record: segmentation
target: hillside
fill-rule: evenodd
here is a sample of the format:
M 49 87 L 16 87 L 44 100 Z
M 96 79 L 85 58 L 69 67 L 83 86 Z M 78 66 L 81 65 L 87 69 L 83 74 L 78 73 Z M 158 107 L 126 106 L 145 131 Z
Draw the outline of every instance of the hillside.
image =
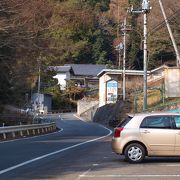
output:
M 118 57 L 118 53 L 114 48 L 122 39 L 119 29 L 121 23 L 126 14 L 126 10 L 130 2 L 138 7 L 140 0 L 63 0 L 59 1 L 45 0 L 30 0 L 25 3 L 24 0 L 0 0 L 0 48 L 0 104 L 7 104 L 12 103 L 24 106 L 25 97 L 29 97 L 33 92 L 37 92 L 37 83 L 40 67 L 41 71 L 41 92 L 50 93 L 54 95 L 61 94 L 58 87 L 53 79 L 53 72 L 47 72 L 47 67 L 68 64 L 107 64 L 111 67 L 117 68 Z M 149 62 L 148 67 L 149 69 L 157 67 L 162 64 L 175 65 L 175 56 L 171 41 L 170 41 L 166 26 L 162 24 L 158 26 L 163 20 L 162 14 L 157 0 L 151 0 L 152 10 L 149 16 L 149 33 L 150 31 L 148 46 Z M 142 69 L 143 65 L 142 50 L 142 16 L 140 15 L 137 17 L 128 15 L 128 22 L 134 30 L 129 33 L 127 47 L 127 68 L 132 69 Z M 170 19 L 170 23 L 177 43 L 180 42 L 180 20 L 179 16 L 180 0 L 163 0 L 167 15 Z
M 151 12 L 148 17 L 148 31 L 150 35 L 149 38 L 149 48 L 150 62 L 151 60 L 150 67 L 153 63 L 153 61 L 156 61 L 156 66 L 163 64 L 171 65 L 175 65 L 176 64 L 175 59 L 175 55 L 174 51 L 169 35 L 166 25 L 164 22 L 164 20 L 161 9 L 160 10 L 159 1 L 157 0 L 150 0 L 150 1 L 152 8 Z M 178 0 L 173 0 L 171 1 L 167 0 L 163 0 L 163 2 L 164 8 L 170 24 L 173 31 L 173 34 L 178 45 L 179 51 L 180 49 L 180 35 L 179 31 L 180 27 L 180 1 Z M 126 9 L 130 6 L 128 2 L 128 0 L 111 0 L 110 7 L 110 12 L 114 17 L 115 19 L 121 23 L 123 22 L 123 18 L 127 15 Z M 137 20 L 138 24 L 136 28 L 139 32 L 140 30 L 143 35 L 142 31 L 143 25 L 143 16 L 139 15 Z M 117 43 L 123 40 L 121 39 L 117 40 L 117 37 L 115 41 Z M 136 0 L 132 1 L 130 2 L 139 2 Z M 151 67 L 155 68 L 155 64 Z M 120 12 L 118 13 L 118 7 Z M 118 1 L 119 3 L 119 8 L 118 5 Z M 129 13 L 128 17 L 130 17 Z M 131 3 L 134 4 L 136 3 Z M 130 24 L 130 19 L 129 22 Z
M 118 19 L 118 17 L 121 23 L 123 21 L 123 17 L 127 14 L 126 11 L 126 9 L 130 6 L 128 0 L 111 0 L 110 3 L 110 12 L 115 18 L 117 22 Z M 150 14 L 149 17 L 149 23 L 148 21 L 149 26 L 149 30 L 151 31 L 164 20 L 159 4 L 159 1 L 157 0 L 150 0 L 151 5 L 152 9 Z M 172 1 L 166 0 L 164 0 L 162 1 L 166 12 L 167 17 L 172 17 L 176 12 L 176 16 L 179 17 L 180 17 L 180 12 L 177 11 L 180 11 L 180 1 L 178 0 L 170 0 Z M 118 15 L 118 1 L 119 3 L 119 18 Z

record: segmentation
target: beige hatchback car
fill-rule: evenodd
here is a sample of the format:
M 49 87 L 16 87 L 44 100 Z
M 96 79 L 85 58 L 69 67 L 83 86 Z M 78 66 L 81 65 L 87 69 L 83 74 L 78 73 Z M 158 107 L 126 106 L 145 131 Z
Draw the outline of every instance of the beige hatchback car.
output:
M 165 113 L 159 112 L 161 113 L 144 113 L 136 114 L 133 116 L 129 116 L 123 121 L 114 129 L 114 135 L 112 139 L 112 149 L 116 154 L 124 155 L 126 160 L 127 160 L 131 163 L 139 163 L 143 161 L 146 156 L 180 156 L 180 114 L 176 113 L 164 112 Z

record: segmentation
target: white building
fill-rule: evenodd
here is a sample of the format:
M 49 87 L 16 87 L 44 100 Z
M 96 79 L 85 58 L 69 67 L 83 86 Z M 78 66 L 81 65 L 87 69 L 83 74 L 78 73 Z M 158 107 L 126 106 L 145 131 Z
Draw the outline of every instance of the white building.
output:
M 60 85 L 61 89 L 61 90 L 65 90 L 65 89 L 67 82 L 68 81 L 70 80 L 74 82 L 79 86 L 83 87 L 98 88 L 98 85 L 99 79 L 97 76 L 97 74 L 101 71 L 106 68 L 106 65 L 86 64 L 66 64 L 63 66 L 53 66 L 49 67 L 50 70 L 54 70 L 57 74 L 53 77 L 58 79 L 58 84 Z
M 66 85 L 66 81 L 70 79 L 71 75 L 74 74 L 74 73 L 71 66 L 55 66 L 53 67 L 49 67 L 54 69 L 53 70 L 57 72 L 57 74 L 53 77 L 56 78 L 58 81 L 59 86 L 60 84 L 61 90 L 65 90 Z
M 147 80 L 148 88 L 159 87 L 163 88 L 162 87 L 164 86 L 164 93 L 165 97 L 180 97 L 180 68 L 178 67 L 169 67 L 165 65 L 164 65 L 157 68 L 147 72 Z M 118 98 L 122 99 L 122 94 L 123 74 L 123 70 L 111 69 L 104 69 L 98 74 L 99 80 L 99 107 L 100 107 L 108 103 L 108 98 L 107 100 L 108 95 L 107 86 L 107 82 L 111 80 L 114 80 L 118 82 Z M 126 95 L 127 99 L 128 97 L 134 90 L 139 89 L 143 89 L 144 73 L 144 71 L 130 70 L 126 70 L 125 73 L 125 83 Z

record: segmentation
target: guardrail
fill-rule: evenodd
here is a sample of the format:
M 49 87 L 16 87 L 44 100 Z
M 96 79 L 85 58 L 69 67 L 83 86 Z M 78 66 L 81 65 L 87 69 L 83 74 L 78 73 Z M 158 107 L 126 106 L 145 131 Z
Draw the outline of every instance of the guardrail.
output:
M 72 109 L 66 109 L 54 110 L 50 110 L 52 111 L 47 113 L 49 114 L 55 114 L 62 113 L 75 112 L 78 110 L 74 108 L 70 108 Z
M 8 126 L 0 127 L 0 137 L 1 135 L 0 139 L 4 138 L 3 139 L 5 140 L 9 138 L 15 138 L 20 136 L 20 137 L 33 135 L 38 134 L 50 132 L 55 130 L 56 129 L 56 125 L 53 121 L 53 123 L 35 124 L 27 125 L 11 126 Z

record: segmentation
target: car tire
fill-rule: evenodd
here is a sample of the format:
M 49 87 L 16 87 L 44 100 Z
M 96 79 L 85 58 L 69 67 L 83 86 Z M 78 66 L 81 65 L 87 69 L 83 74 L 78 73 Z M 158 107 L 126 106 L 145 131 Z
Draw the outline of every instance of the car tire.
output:
M 133 163 L 139 163 L 143 161 L 145 157 L 146 152 L 144 147 L 140 144 L 136 143 L 131 143 L 133 144 L 129 144 L 125 149 L 125 158 L 128 162 Z

